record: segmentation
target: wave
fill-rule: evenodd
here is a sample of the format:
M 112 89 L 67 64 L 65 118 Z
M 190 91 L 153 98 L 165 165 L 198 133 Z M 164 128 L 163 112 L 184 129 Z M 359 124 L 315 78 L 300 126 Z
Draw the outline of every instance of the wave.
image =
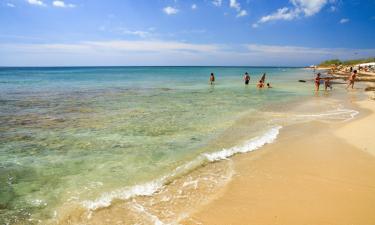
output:
M 169 183 L 174 179 L 187 173 L 207 163 L 214 162 L 227 159 L 235 154 L 244 153 L 256 150 L 267 144 L 269 144 L 275 141 L 282 126 L 277 126 L 268 130 L 267 132 L 260 136 L 253 138 L 241 145 L 211 153 L 204 153 L 198 156 L 196 159 L 178 167 L 171 173 L 158 179 L 142 184 L 123 188 L 110 192 L 102 194 L 98 199 L 83 201 L 82 204 L 87 210 L 93 211 L 101 208 L 105 208 L 110 206 L 114 199 L 126 200 L 138 196 L 150 196 L 157 192 L 165 185 Z
M 283 126 L 277 126 L 270 129 L 262 135 L 252 138 L 241 145 L 209 153 L 203 153 L 191 161 L 178 167 L 169 174 L 162 177 L 146 183 L 138 185 L 123 188 L 110 192 L 105 193 L 95 200 L 91 200 L 83 201 L 82 203 L 85 208 L 89 210 L 96 210 L 102 208 L 109 207 L 114 199 L 126 200 L 138 196 L 151 196 L 159 190 L 165 185 L 169 183 L 178 177 L 184 175 L 197 168 L 207 163 L 209 163 L 227 159 L 235 154 L 244 153 L 256 150 L 267 144 L 274 142 L 277 138 L 282 127 Z M 352 119 L 360 113 L 356 110 L 350 109 L 338 108 L 335 110 L 317 114 L 303 114 L 295 115 L 295 118 L 307 118 L 323 120 L 339 120 L 344 122 Z
M 226 159 L 231 156 L 238 153 L 244 153 L 255 150 L 261 147 L 266 144 L 272 143 L 277 137 L 279 133 L 279 131 L 282 127 L 281 126 L 277 126 L 277 127 L 272 128 L 267 132 L 261 136 L 253 138 L 241 146 L 236 146 L 228 149 L 224 149 L 220 151 L 212 153 L 205 153 L 204 155 L 210 162 Z
M 355 110 L 349 109 L 343 109 L 339 108 L 337 109 L 332 111 L 324 112 L 326 113 L 315 114 L 311 114 L 297 115 L 297 117 L 306 117 L 315 118 L 330 119 L 341 120 L 344 122 L 346 122 L 352 119 L 357 115 L 359 114 L 359 112 Z

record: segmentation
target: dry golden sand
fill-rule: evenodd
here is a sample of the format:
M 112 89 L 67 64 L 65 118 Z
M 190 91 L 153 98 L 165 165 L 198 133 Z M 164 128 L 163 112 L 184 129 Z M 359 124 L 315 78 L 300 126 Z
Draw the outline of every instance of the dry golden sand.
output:
M 234 157 L 236 174 L 223 193 L 216 199 L 199 209 L 181 224 L 213 224 L 217 225 L 242 224 L 267 225 L 277 224 L 282 225 L 375 225 L 375 140 L 374 136 L 375 116 L 375 101 L 368 100 L 359 103 L 361 107 L 369 111 L 368 115 L 352 121 L 346 125 L 329 125 L 316 122 L 283 129 L 279 139 L 274 144 L 266 146 L 260 151 Z

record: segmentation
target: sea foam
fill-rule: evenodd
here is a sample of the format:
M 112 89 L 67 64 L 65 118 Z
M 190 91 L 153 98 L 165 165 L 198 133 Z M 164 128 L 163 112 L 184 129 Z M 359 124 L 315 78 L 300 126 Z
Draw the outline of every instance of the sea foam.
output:
M 102 208 L 109 207 L 114 199 L 126 200 L 136 196 L 151 196 L 163 187 L 167 183 L 177 177 L 183 175 L 205 163 L 213 162 L 227 159 L 232 156 L 239 153 L 244 153 L 256 150 L 262 147 L 263 145 L 271 143 L 276 140 L 276 139 L 282 126 L 278 126 L 270 129 L 262 135 L 253 138 L 241 145 L 211 153 L 204 153 L 200 155 L 194 160 L 180 166 L 169 174 L 158 179 L 142 184 L 129 187 L 125 187 L 114 191 L 105 193 L 95 200 L 82 201 L 83 206 L 89 210 L 92 211 Z
M 261 136 L 256 137 L 248 141 L 244 144 L 240 146 L 235 146 L 231 148 L 227 149 L 224 149 L 220 151 L 211 153 L 205 153 L 204 155 L 210 162 L 226 159 L 231 156 L 238 153 L 244 153 L 252 151 L 258 149 L 264 145 L 267 144 L 272 143 L 277 137 L 279 133 L 279 131 L 282 127 L 281 126 L 277 126 L 277 127 L 272 128 L 264 134 Z
M 315 118 L 324 119 L 337 120 L 341 120 L 344 122 L 346 122 L 353 119 L 353 118 L 359 114 L 359 112 L 355 110 L 352 109 L 338 108 L 336 110 L 330 111 L 324 113 L 314 114 L 309 114 L 297 115 L 298 117 Z

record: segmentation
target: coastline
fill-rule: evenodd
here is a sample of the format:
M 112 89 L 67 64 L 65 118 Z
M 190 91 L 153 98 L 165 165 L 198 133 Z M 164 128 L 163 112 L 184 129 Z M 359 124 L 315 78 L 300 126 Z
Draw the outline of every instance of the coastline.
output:
M 121 198 L 128 193 L 122 193 L 107 206 L 87 211 L 82 208 L 65 206 L 58 219 L 58 224 L 136 224 L 142 220 L 142 224 L 234 224 L 255 224 L 304 224 L 311 221 L 315 224 L 345 224 L 346 217 L 340 223 L 332 223 L 343 214 L 348 215 L 359 206 L 363 206 L 365 215 L 359 214 L 355 216 L 352 224 L 369 224 L 359 218 L 368 219 L 375 202 L 374 190 L 375 184 L 371 179 L 375 174 L 375 165 L 368 170 L 367 166 L 375 164 L 375 158 L 346 142 L 334 133 L 354 123 L 364 120 L 358 126 L 364 123 L 371 124 L 368 119 L 375 112 L 375 108 L 371 108 L 373 101 L 362 99 L 363 92 L 358 89 L 351 92 L 317 95 L 311 100 L 290 102 L 287 108 L 276 106 L 279 116 L 298 115 L 296 122 L 286 123 L 277 138 L 265 145 L 258 151 L 245 150 L 252 153 L 239 154 L 216 158 L 216 152 L 214 159 L 168 182 L 159 189 L 148 194 L 147 187 L 140 186 L 139 194 L 126 200 Z M 225 143 L 239 134 L 230 129 L 216 140 Z M 325 105 L 331 103 L 336 107 L 345 107 L 331 112 Z M 314 108 L 321 112 L 328 112 L 321 114 L 310 114 Z M 361 113 L 353 119 L 352 112 L 357 110 Z M 236 122 L 243 126 L 246 117 Z M 348 202 L 354 202 L 353 207 L 345 208 Z M 322 219 L 331 223 L 321 223 L 314 218 Z M 358 101 L 364 102 L 364 106 L 356 107 Z M 290 107 L 297 114 L 289 114 Z M 362 163 L 351 164 L 352 159 Z M 305 215 L 299 218 L 293 214 Z M 352 194 L 350 201 L 345 198 Z M 366 177 L 361 177 L 364 170 Z M 272 212 L 276 217 L 269 217 Z M 222 153 L 229 153 L 226 149 Z M 375 218 L 371 217 L 371 223 Z
M 174 224 L 183 222 L 197 224 L 200 218 L 194 219 L 204 208 L 224 196 L 242 173 L 246 174 L 248 161 L 259 160 L 263 162 L 263 156 L 278 151 L 273 149 L 281 144 L 287 148 L 295 140 L 305 140 L 307 135 L 316 136 L 312 129 L 336 131 L 339 124 L 343 125 L 352 118 L 361 119 L 370 110 L 362 109 L 360 116 L 352 103 L 363 99 L 363 83 L 349 92 L 343 88 L 328 91 L 312 92 L 310 83 L 294 85 L 297 76 L 307 79 L 311 76 L 310 71 L 300 70 L 287 71 L 274 69 L 274 75 L 284 73 L 283 79 L 269 74 L 272 82 L 277 84 L 274 89 L 260 90 L 250 87 L 239 90 L 234 77 L 228 75 L 227 79 L 235 81 L 231 86 L 220 86 L 206 90 L 203 85 L 193 87 L 201 92 L 165 88 L 164 84 L 153 89 L 140 89 L 141 93 L 133 92 L 133 89 L 108 87 L 105 92 L 97 91 L 96 81 L 92 87 L 93 93 L 87 92 L 84 97 L 68 91 L 73 103 L 87 102 L 96 103 L 97 92 L 104 98 L 98 102 L 102 109 L 112 109 L 110 114 L 91 114 L 97 110 L 96 104 L 75 108 L 70 104 L 62 104 L 57 112 L 51 108 L 49 117 L 37 116 L 27 128 L 37 127 L 41 128 L 56 129 L 55 137 L 59 137 L 60 132 L 81 136 L 83 129 L 91 128 L 88 132 L 84 132 L 87 142 L 77 148 L 86 158 L 78 158 L 80 164 L 90 161 L 92 155 L 95 160 L 93 166 L 100 169 L 88 170 L 83 166 L 76 171 L 79 176 L 68 176 L 59 184 L 61 196 L 58 201 L 48 201 L 36 196 L 31 200 L 35 210 L 32 215 L 21 219 L 30 223 L 57 224 Z M 130 139 L 129 131 L 135 128 L 132 134 L 145 134 L 145 137 L 168 137 L 167 129 L 170 116 L 164 111 L 153 111 L 152 115 L 160 122 L 165 118 L 164 123 L 154 124 L 154 120 L 132 120 L 127 115 L 144 117 L 146 108 L 131 110 L 131 114 L 124 113 L 123 108 L 129 108 L 128 101 L 134 98 L 139 100 L 136 105 L 151 104 L 149 108 L 153 108 L 153 102 L 164 102 L 168 96 L 169 112 L 177 113 L 175 105 L 184 113 L 193 111 L 189 120 L 193 123 L 195 118 L 208 118 L 196 106 L 190 110 L 192 98 L 198 103 L 202 100 L 202 109 L 207 110 L 207 99 L 213 107 L 220 107 L 219 112 L 228 110 L 228 116 L 222 115 L 218 124 L 223 128 L 210 138 L 205 139 L 189 132 L 183 134 L 190 134 L 186 141 L 186 149 L 198 151 L 172 165 L 171 158 L 161 162 L 159 156 L 168 156 L 157 148 L 143 152 L 140 163 L 150 159 L 149 166 L 167 162 L 172 169 L 143 182 L 136 180 L 143 173 L 138 173 L 130 179 L 120 179 L 126 170 L 123 166 L 134 167 L 131 153 L 142 153 L 139 146 L 134 151 L 130 151 L 134 146 L 126 144 Z M 31 138 L 25 135 L 20 138 L 28 143 L 38 143 L 42 140 L 43 145 L 54 149 L 57 140 Z M 66 114 L 54 115 L 65 110 L 69 112 L 81 112 L 73 118 L 84 119 L 90 113 L 92 124 L 83 119 L 79 125 Z M 80 141 L 62 135 L 65 144 L 56 147 L 69 153 L 72 145 Z M 8 116 L 16 122 L 13 126 L 23 131 L 25 127 L 24 117 Z M 215 121 L 206 124 L 202 123 L 198 124 L 198 128 L 210 132 L 215 130 Z M 38 103 L 42 100 L 48 103 L 51 99 L 37 96 L 25 98 L 26 102 Z M 125 157 L 121 158 L 101 149 L 116 149 L 113 153 L 126 151 Z M 185 149 L 175 145 L 170 149 L 173 157 L 177 150 Z M 280 161 L 289 165 L 297 162 L 288 158 Z M 253 185 L 247 181 L 240 184 L 247 188 Z M 149 121 L 143 130 L 138 130 L 144 121 Z M 42 92 L 55 94 L 55 90 L 46 89 Z M 197 147 L 192 146 L 200 140 L 206 140 Z M 67 157 L 66 162 L 75 162 L 75 158 Z M 176 101 L 176 96 L 180 96 L 182 100 L 189 99 L 189 101 Z M 46 156 L 58 156 L 50 150 Z M 104 126 L 103 122 L 109 124 L 117 123 L 115 126 Z M 325 132 L 320 139 L 333 134 Z M 86 143 L 94 143 L 101 148 L 96 148 Z M 280 159 L 292 153 L 284 152 Z M 113 177 L 120 181 L 116 187 Z M 345 149 L 348 145 L 344 144 L 337 147 Z M 123 121 L 133 122 L 124 126 Z M 263 188 L 262 180 L 256 181 Z M 149 102 L 150 92 L 154 100 Z M 173 138 L 173 142 L 166 141 L 172 145 L 177 139 Z M 178 129 L 184 128 L 187 124 L 182 124 Z M 200 117 L 196 117 L 196 112 L 201 112 Z M 87 178 L 93 182 L 82 182 Z M 26 110 L 31 106 L 24 103 Z M 84 185 L 63 185 L 77 183 Z M 278 174 L 277 170 L 268 175 Z M 112 168 L 112 162 L 116 162 L 116 166 Z M 102 143 L 92 142 L 97 139 Z M 113 142 L 122 143 L 114 146 Z M 150 130 L 151 126 L 159 128 Z M 161 139 L 159 143 L 167 143 Z M 50 158 L 42 162 L 50 162 Z M 130 181 L 135 185 L 127 185 Z M 49 123 L 51 117 L 54 123 Z M 107 162 L 109 167 L 103 167 Z M 104 132 L 91 132 L 100 130 Z M 336 141 L 342 143 L 341 139 Z
M 264 146 L 262 150 L 239 156 L 233 157 L 236 173 L 221 195 L 208 204 L 203 206 L 181 224 L 299 224 L 354 224 L 369 225 L 375 223 L 375 216 L 372 211 L 375 207 L 375 159 L 374 150 L 375 142 L 371 137 L 371 126 L 375 121 L 375 106 L 373 100 L 363 100 L 358 102 L 362 116 L 344 124 L 324 124 L 320 122 L 311 122 L 307 124 L 293 125 L 284 129 L 276 142 L 271 145 Z

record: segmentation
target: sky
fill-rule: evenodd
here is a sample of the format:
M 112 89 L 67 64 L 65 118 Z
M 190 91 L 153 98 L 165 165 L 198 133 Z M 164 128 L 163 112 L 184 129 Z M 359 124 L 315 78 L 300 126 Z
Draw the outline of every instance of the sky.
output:
M 375 57 L 375 0 L 223 0 L 0 0 L 0 66 L 184 66 L 188 65 L 197 66 L 302 66 L 316 64 L 323 60 L 337 58 L 342 60 L 369 57 Z

